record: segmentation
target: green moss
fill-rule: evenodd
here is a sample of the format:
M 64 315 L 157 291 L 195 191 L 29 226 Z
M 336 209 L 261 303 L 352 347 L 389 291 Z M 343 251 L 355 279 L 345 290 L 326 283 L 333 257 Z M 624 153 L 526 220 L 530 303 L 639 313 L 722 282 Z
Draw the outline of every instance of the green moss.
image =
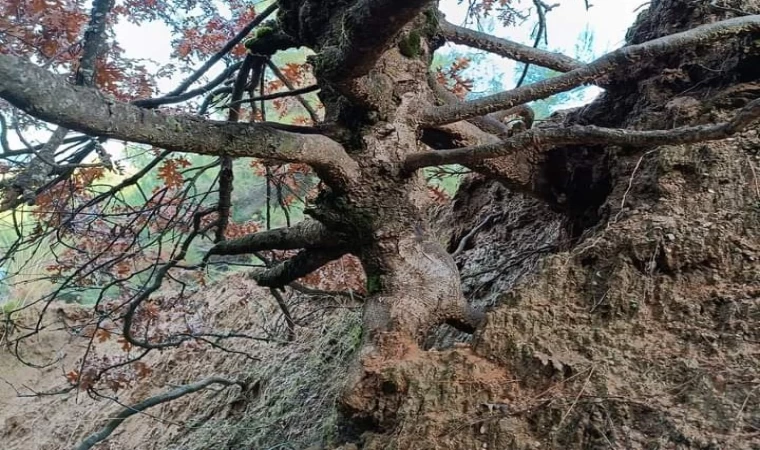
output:
M 425 21 L 424 32 L 427 36 L 431 37 L 438 33 L 440 23 L 438 14 L 436 10 L 431 8 L 432 9 L 427 9 L 424 13 L 425 17 Z
M 401 54 L 409 58 L 415 58 L 419 56 L 421 52 L 421 36 L 419 32 L 414 30 L 404 36 L 398 45 Z
M 360 320 L 352 325 L 347 331 L 344 339 L 346 348 L 353 349 L 352 351 L 356 350 L 360 347 L 362 343 L 363 333 L 363 324 Z
M 369 295 L 372 295 L 379 292 L 382 288 L 382 284 L 379 275 L 367 275 L 367 291 Z
M 17 300 L 11 300 L 9 299 L 4 301 L 0 302 L 0 320 L 11 320 L 13 316 L 17 314 L 18 310 L 24 306 L 24 302 Z
M 274 28 L 270 26 L 261 26 L 256 29 L 256 30 L 254 34 L 255 38 L 259 39 L 272 34 L 274 33 Z
M 263 25 L 257 28 L 256 28 L 252 36 L 244 40 L 243 45 L 248 49 L 253 48 L 259 40 L 270 35 L 274 34 L 275 30 L 274 28 L 270 26 Z

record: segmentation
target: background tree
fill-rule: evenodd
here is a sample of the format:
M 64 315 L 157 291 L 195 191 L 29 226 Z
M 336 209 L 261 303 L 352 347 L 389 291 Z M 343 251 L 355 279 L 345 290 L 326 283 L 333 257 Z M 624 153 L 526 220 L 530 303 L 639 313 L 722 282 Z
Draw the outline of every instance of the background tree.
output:
M 388 368 L 411 353 L 442 323 L 469 334 L 480 327 L 484 313 L 466 303 L 453 257 L 431 230 L 429 218 L 432 199 L 421 168 L 460 165 L 566 212 L 573 205 L 557 181 L 569 168 L 556 165 L 553 151 L 610 144 L 639 151 L 648 147 L 723 139 L 747 128 L 760 116 L 760 100 L 748 101 L 724 122 L 656 129 L 612 128 L 568 122 L 533 128 L 534 114 L 527 104 L 589 84 L 605 87 L 644 77 L 654 60 L 665 66 L 673 54 L 727 40 L 751 39 L 760 29 L 760 16 L 742 15 L 638 42 L 586 63 L 533 46 L 522 45 L 445 22 L 431 1 L 360 0 L 351 2 L 279 0 L 257 13 L 250 3 L 230 3 L 233 20 L 225 20 L 216 2 L 119 5 L 96 0 L 89 16 L 75 8 L 38 26 L 37 20 L 47 7 L 27 2 L 7 3 L 0 59 L 0 97 L 6 100 L 3 129 L 4 209 L 28 211 L 10 214 L 17 234 L 4 258 L 35 248 L 50 249 L 56 261 L 49 269 L 55 282 L 53 292 L 38 299 L 45 307 L 68 291 L 91 294 L 96 314 L 90 334 L 92 340 L 112 332 L 105 324 L 117 324 L 124 345 L 149 352 L 209 338 L 207 334 L 160 326 L 161 306 L 152 296 L 167 282 L 177 287 L 180 300 L 192 286 L 203 285 L 205 269 L 231 256 L 252 255 L 250 275 L 276 297 L 284 287 L 303 288 L 297 281 L 350 254 L 360 263 L 366 283 L 363 293 L 363 351 L 343 399 L 346 410 L 374 421 L 376 412 L 361 398 L 393 396 L 372 361 Z M 178 58 L 210 56 L 207 62 L 167 95 L 156 97 L 144 68 L 121 57 L 108 29 L 118 14 L 137 21 L 160 17 L 182 35 L 176 46 Z M 434 52 L 446 40 L 561 73 L 556 76 L 478 98 L 462 100 L 467 80 L 457 78 L 458 67 L 439 77 L 429 71 Z M 265 225 L 234 222 L 234 159 L 257 158 L 266 181 L 267 210 L 278 208 L 287 216 L 287 205 L 313 190 L 300 223 L 284 216 L 285 227 L 273 228 L 267 213 Z M 110 138 L 158 148 L 135 172 L 117 183 L 103 183 L 107 170 L 119 170 L 103 144 Z M 89 389 L 117 366 L 141 371 L 139 357 L 68 374 L 73 388 Z M 473 14 L 496 13 L 507 24 L 522 12 L 509 2 L 472 2 Z M 274 65 L 272 58 L 280 52 L 304 47 L 313 52 L 305 64 Z M 45 126 L 38 120 L 57 125 L 48 141 L 40 145 L 25 144 L 22 131 Z M 267 121 L 268 117 L 292 107 L 305 110 L 288 124 Z M 218 76 L 194 88 L 214 62 L 228 63 Z M 12 149 L 5 138 L 10 128 L 16 130 L 24 147 Z M 280 302 L 290 338 L 296 329 L 286 304 Z M 145 190 L 140 183 L 152 173 L 162 181 Z M 17 342 L 39 332 L 41 321 L 15 338 Z M 536 1 L 535 10 L 542 18 L 552 7 Z M 304 96 L 317 91 L 321 106 L 312 105 Z M 127 188 L 139 191 L 138 200 L 126 198 Z M 287 176 L 300 181 L 317 177 L 319 183 L 288 182 Z M 191 159 L 187 154 L 209 156 L 213 159 Z M 222 121 L 207 117 L 219 111 Z

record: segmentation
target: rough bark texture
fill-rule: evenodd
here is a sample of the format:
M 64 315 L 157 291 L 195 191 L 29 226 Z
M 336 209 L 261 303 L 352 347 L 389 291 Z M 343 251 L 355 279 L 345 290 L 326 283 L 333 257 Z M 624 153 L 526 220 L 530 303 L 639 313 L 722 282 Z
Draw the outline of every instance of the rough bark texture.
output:
M 473 449 L 727 448 L 750 449 L 760 446 L 760 400 L 757 395 L 760 270 L 758 133 L 753 129 L 721 142 L 667 146 L 638 150 L 610 146 L 569 147 L 552 150 L 540 166 L 553 206 L 547 206 L 478 176 L 468 181 L 442 219 L 439 233 L 449 239 L 449 250 L 487 217 L 490 221 L 457 258 L 465 293 L 472 304 L 493 307 L 470 347 L 405 353 L 401 359 L 376 357 L 365 363 L 365 370 L 375 376 L 364 393 L 350 398 L 349 417 L 355 442 L 363 449 Z M 681 52 L 658 65 L 643 63 L 641 81 L 616 84 L 590 106 L 555 116 L 554 120 L 570 124 L 649 129 L 703 124 L 728 119 L 731 110 L 757 98 L 760 51 L 754 37 Z M 701 2 L 660 0 L 642 14 L 628 36 L 633 44 L 732 15 Z M 728 6 L 758 13 L 758 1 L 734 1 Z M 385 396 L 369 395 L 379 387 Z

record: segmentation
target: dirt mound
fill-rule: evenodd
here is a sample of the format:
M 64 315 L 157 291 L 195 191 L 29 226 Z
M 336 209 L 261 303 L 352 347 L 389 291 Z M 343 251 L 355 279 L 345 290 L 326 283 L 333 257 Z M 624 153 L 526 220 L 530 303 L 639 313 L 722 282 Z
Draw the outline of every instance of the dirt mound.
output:
M 664 147 L 637 154 L 616 149 L 616 165 L 611 167 L 608 196 L 598 208 L 602 219 L 580 236 L 573 238 L 574 218 L 484 180 L 470 179 L 452 210 L 452 247 L 486 217 L 493 217 L 458 260 L 471 303 L 492 306 L 485 326 L 472 338 L 472 346 L 458 344 L 448 350 L 411 353 L 400 365 L 392 358 L 372 362 L 369 393 L 381 387 L 390 397 L 383 404 L 372 398 L 349 398 L 351 423 L 364 426 L 351 432 L 362 449 L 408 448 L 423 449 L 607 449 L 611 448 L 760 449 L 760 189 L 760 140 L 755 129 L 736 138 L 712 144 Z M 678 112 L 707 120 L 699 111 L 720 117 L 714 98 L 742 98 L 734 87 L 699 100 L 681 102 L 699 110 Z M 644 110 L 652 98 L 642 95 L 638 106 Z M 354 411 L 375 411 L 371 416 L 355 416 Z

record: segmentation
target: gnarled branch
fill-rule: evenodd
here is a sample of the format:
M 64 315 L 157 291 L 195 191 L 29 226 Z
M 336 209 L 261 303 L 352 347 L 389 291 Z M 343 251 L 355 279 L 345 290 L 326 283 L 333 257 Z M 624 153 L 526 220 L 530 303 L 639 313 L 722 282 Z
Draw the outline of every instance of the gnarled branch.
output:
M 592 126 L 572 126 L 564 128 L 551 128 L 530 130 L 498 143 L 410 155 L 405 162 L 405 169 L 410 171 L 425 167 L 457 163 L 462 164 L 472 163 L 486 159 L 508 156 L 520 152 L 535 155 L 561 145 L 615 145 L 636 147 L 681 144 L 723 139 L 741 131 L 760 117 L 760 98 L 748 103 L 730 122 L 718 124 L 683 127 L 669 130 L 649 130 L 645 131 L 607 128 Z
M 730 19 L 697 27 L 683 32 L 666 36 L 640 44 L 627 46 L 603 56 L 585 66 L 555 77 L 508 91 L 453 105 L 446 105 L 429 109 L 421 116 L 421 124 L 425 126 L 450 123 L 495 112 L 571 90 L 584 84 L 596 83 L 619 70 L 631 67 L 631 63 L 642 58 L 650 59 L 691 46 L 702 45 L 721 39 L 725 39 L 742 34 L 760 31 L 760 15 L 755 15 Z
M 25 60 L 11 55 L 0 55 L 0 96 L 15 106 L 37 118 L 88 134 L 152 145 L 170 150 L 201 154 L 240 157 L 255 157 L 292 163 L 298 162 L 310 165 L 325 182 L 339 190 L 358 178 L 358 164 L 350 158 L 341 145 L 325 136 L 300 134 L 279 130 L 274 125 L 210 121 L 191 116 L 177 115 L 171 116 L 107 98 L 96 90 L 72 85 Z
M 459 163 L 468 169 L 496 180 L 513 190 L 530 193 L 534 182 L 533 178 L 536 174 L 532 163 L 521 152 L 516 152 L 508 156 L 490 159 L 480 159 L 472 161 L 463 161 Z M 501 124 L 489 116 L 484 116 L 465 121 L 435 127 L 435 132 L 444 134 L 447 142 L 458 142 L 468 147 L 483 146 L 502 142 L 500 138 L 495 135 L 483 130 L 484 126 L 478 119 L 485 119 L 490 122 Z M 431 130 L 426 130 L 422 136 L 422 141 L 429 145 L 433 143 L 427 141 Z M 506 134 L 501 134 L 502 138 L 507 138 Z M 439 150 L 444 152 L 453 150 Z
M 259 232 L 238 238 L 219 242 L 208 251 L 207 255 L 236 255 L 253 253 L 258 251 L 271 250 L 312 249 L 336 247 L 346 243 L 317 221 L 307 220 L 288 228 L 281 228 Z
M 517 61 L 548 68 L 561 72 L 566 72 L 577 69 L 583 66 L 582 62 L 561 54 L 543 50 L 497 37 L 492 35 L 472 30 L 452 24 L 444 20 L 440 20 L 440 29 L 445 39 L 454 43 L 485 51 Z
M 305 276 L 313 272 L 331 261 L 339 258 L 348 252 L 343 248 L 335 248 L 333 249 L 318 250 L 312 249 L 304 249 L 291 258 L 280 263 L 273 267 L 266 269 L 260 269 L 252 272 L 251 276 L 259 285 L 267 287 L 282 287 L 287 285 L 297 279 Z
M 498 143 L 510 136 L 511 130 L 502 120 L 507 117 L 517 115 L 521 117 L 526 128 L 531 128 L 533 120 L 533 111 L 525 105 L 520 105 L 505 111 L 501 111 L 445 125 L 439 125 L 423 130 L 422 138 L 423 142 L 436 149 L 445 148 L 449 149 L 458 146 L 475 146 Z M 514 154 L 506 157 L 462 162 L 462 165 L 471 170 L 497 180 L 511 189 L 524 192 L 530 192 L 533 182 L 532 178 L 535 174 L 529 161 L 522 154 Z M 429 83 L 440 100 L 447 104 L 455 104 L 460 103 L 459 99 L 441 86 L 431 76 Z M 451 145 L 456 142 L 461 145 Z

